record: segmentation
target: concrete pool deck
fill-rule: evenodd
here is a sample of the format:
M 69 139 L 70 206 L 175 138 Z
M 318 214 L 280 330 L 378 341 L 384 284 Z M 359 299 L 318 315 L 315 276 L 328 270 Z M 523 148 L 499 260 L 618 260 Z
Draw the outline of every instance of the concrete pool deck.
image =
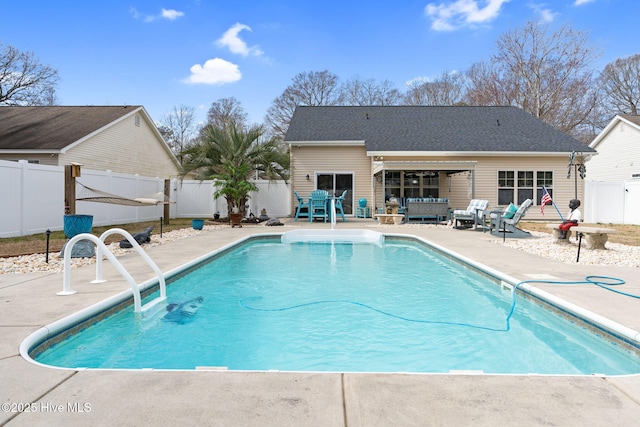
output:
M 95 265 L 72 270 L 72 284 L 77 294 L 63 297 L 55 294 L 62 289 L 62 273 L 0 274 L 0 401 L 3 405 L 0 414 L 0 425 L 19 426 L 50 425 L 150 425 L 297 426 L 553 425 L 598 426 L 603 425 L 636 426 L 640 417 L 640 376 L 611 377 L 466 374 L 371 374 L 196 371 L 190 372 L 154 371 L 77 371 L 46 368 L 28 362 L 19 355 L 18 348 L 26 336 L 43 326 L 127 289 L 128 285 L 106 261 L 103 274 L 110 281 L 97 285 L 88 283 L 95 277 Z M 617 290 L 640 295 L 640 271 L 636 268 L 567 264 L 533 255 L 494 243 L 497 238 L 486 233 L 441 227 L 376 226 L 373 220 L 349 220 L 335 228 L 366 228 L 384 232 L 416 235 L 520 280 L 529 280 L 543 273 L 552 280 L 579 281 L 590 275 L 619 277 L 627 282 Z M 300 227 L 328 228 L 329 224 L 314 224 L 284 220 L 284 227 L 249 226 L 205 231 L 196 236 L 150 248 L 146 251 L 164 273 L 249 234 L 278 233 Z M 535 285 L 547 292 L 635 330 L 640 330 L 640 300 L 626 297 L 592 286 L 571 286 Z M 152 273 L 138 255 L 132 254 L 118 258 L 139 282 L 152 278 Z M 504 349 L 508 351 L 527 351 L 523 349 Z

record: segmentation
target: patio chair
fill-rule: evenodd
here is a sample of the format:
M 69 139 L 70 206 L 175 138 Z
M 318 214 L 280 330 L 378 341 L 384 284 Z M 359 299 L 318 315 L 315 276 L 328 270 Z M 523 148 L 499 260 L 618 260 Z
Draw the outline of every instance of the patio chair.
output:
M 348 190 L 345 190 L 339 198 L 336 198 L 335 203 L 336 215 L 338 214 L 338 210 L 343 220 L 343 222 L 346 222 L 346 220 L 343 209 L 343 205 L 342 204 L 345 199 Z
M 309 215 L 309 202 L 305 203 L 303 198 L 299 196 L 299 195 L 296 190 L 294 190 L 294 194 L 297 200 L 298 204 L 295 217 L 294 222 L 298 220 L 299 217 L 308 217 Z M 305 212 L 301 211 L 305 208 L 307 208 Z
M 465 210 L 457 209 L 453 211 L 454 227 L 459 229 L 458 223 L 463 223 L 468 224 L 473 223 L 476 225 L 480 223 L 484 226 L 484 211 L 487 209 L 489 202 L 488 200 L 472 199 L 469 205 Z
M 502 231 L 503 235 L 503 241 L 505 240 L 508 232 L 510 238 L 511 237 L 519 238 L 532 236 L 529 232 L 519 229 L 517 225 L 521 219 L 525 216 L 528 210 L 531 206 L 533 202 L 532 199 L 526 199 L 518 208 L 511 218 L 511 213 L 508 207 L 502 215 L 491 218 L 490 229 L 490 233 L 498 232 Z
M 309 201 L 309 222 L 313 222 L 314 218 L 323 218 L 326 223 L 329 218 L 329 214 L 327 206 L 328 192 L 324 190 L 314 190 L 311 194 Z

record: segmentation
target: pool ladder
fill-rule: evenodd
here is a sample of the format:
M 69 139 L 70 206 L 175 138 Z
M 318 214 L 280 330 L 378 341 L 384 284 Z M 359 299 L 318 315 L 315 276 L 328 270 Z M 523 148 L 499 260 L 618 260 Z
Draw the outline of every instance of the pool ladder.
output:
M 83 240 L 89 240 L 95 243 L 97 248 L 96 257 L 96 279 L 90 283 L 103 283 L 107 281 L 102 278 L 102 259 L 104 255 L 125 279 L 128 283 L 132 290 L 134 301 L 134 312 L 144 314 L 154 313 L 156 309 L 163 308 L 166 300 L 166 285 L 164 276 L 158 267 L 151 259 L 129 232 L 125 230 L 117 228 L 113 228 L 104 232 L 99 238 L 91 234 L 87 233 L 78 234 L 70 239 L 64 250 L 64 259 L 63 290 L 56 295 L 67 295 L 76 294 L 75 290 L 71 289 L 71 255 L 72 249 L 76 242 Z M 114 234 L 119 234 L 125 237 L 137 252 L 153 270 L 157 277 L 161 294 L 156 298 L 144 305 L 141 304 L 141 299 L 140 288 L 131 275 L 122 265 L 108 248 L 104 242 L 106 238 Z

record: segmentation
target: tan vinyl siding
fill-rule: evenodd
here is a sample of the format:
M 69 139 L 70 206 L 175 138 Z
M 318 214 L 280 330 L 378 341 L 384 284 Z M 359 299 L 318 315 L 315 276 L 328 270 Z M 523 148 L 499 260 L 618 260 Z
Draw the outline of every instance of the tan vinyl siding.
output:
M 371 205 L 372 198 L 371 183 L 371 164 L 363 146 L 339 146 L 333 147 L 311 146 L 303 146 L 291 145 L 291 182 L 292 190 L 296 190 L 301 197 L 307 197 L 314 189 L 315 182 L 314 178 L 316 173 L 327 173 L 331 172 L 346 173 L 353 173 L 354 184 L 354 203 L 357 204 L 358 200 L 364 197 L 369 201 L 368 205 Z M 294 214 L 297 207 L 297 200 L 292 196 L 292 210 Z M 309 180 L 305 179 L 308 173 Z
M 163 147 L 164 142 L 159 139 L 147 121 L 142 117 L 140 113 L 136 113 L 92 136 L 88 139 L 76 145 L 60 156 L 60 164 L 79 163 L 90 169 L 105 170 L 130 174 L 138 174 L 143 176 L 167 178 L 174 177 L 178 174 L 178 170 L 170 155 Z M 139 126 L 136 125 L 136 116 L 139 116 Z
M 586 179 L 596 181 L 623 181 L 632 179 L 632 174 L 640 174 L 640 130 L 636 127 L 624 122 L 618 122 L 600 142 L 595 148 L 598 152 L 598 155 L 594 156 L 586 163 L 587 171 Z
M 570 179 L 567 179 L 567 170 L 569 159 L 568 155 L 557 157 L 517 157 L 509 158 L 505 157 L 485 158 L 483 162 L 479 161 L 476 170 L 476 198 L 490 200 L 490 210 L 504 208 L 504 206 L 497 206 L 498 194 L 498 171 L 505 170 L 543 172 L 541 171 L 553 171 L 553 200 L 564 215 L 568 209 L 569 200 L 574 199 L 575 187 L 577 183 L 577 197 L 584 202 L 583 193 L 584 185 L 583 180 L 578 177 L 576 182 L 573 171 Z M 552 206 L 546 206 L 544 216 L 541 212 L 536 199 L 527 214 L 527 219 L 537 219 L 554 220 L 559 219 Z M 534 198 L 538 197 L 534 192 Z
M 58 154 L 4 154 L 2 156 L 2 160 L 13 161 L 25 160 L 31 162 L 36 162 L 42 165 L 58 166 Z

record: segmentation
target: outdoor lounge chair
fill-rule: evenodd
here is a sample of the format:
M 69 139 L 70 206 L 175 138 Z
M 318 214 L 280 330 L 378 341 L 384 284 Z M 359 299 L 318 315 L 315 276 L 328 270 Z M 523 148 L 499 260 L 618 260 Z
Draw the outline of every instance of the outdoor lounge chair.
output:
M 308 217 L 309 215 L 309 203 L 307 202 L 305 203 L 303 198 L 299 196 L 299 195 L 296 190 L 294 190 L 294 194 L 297 200 L 298 204 L 295 217 L 294 222 L 298 220 L 299 217 Z M 306 211 L 301 211 L 306 207 Z
M 484 228 L 484 211 L 488 208 L 489 200 L 471 199 L 469 206 L 465 210 L 457 209 L 453 212 L 454 227 L 459 229 L 458 224 L 463 222 L 467 224 L 474 223 L 476 226 L 481 223 Z
M 344 190 L 344 191 L 340 197 L 336 198 L 335 203 L 335 207 L 336 215 L 340 214 L 344 223 L 346 220 L 343 209 L 343 202 L 345 199 L 348 190 Z
M 490 215 L 490 233 L 496 233 L 503 232 L 503 240 L 506 238 L 507 234 L 511 237 L 521 238 L 522 237 L 531 237 L 530 233 L 516 227 L 521 219 L 525 216 L 527 211 L 531 206 L 533 202 L 532 199 L 526 199 L 518 208 L 512 216 L 512 218 L 508 208 L 501 214 L 495 213 L 495 212 Z

